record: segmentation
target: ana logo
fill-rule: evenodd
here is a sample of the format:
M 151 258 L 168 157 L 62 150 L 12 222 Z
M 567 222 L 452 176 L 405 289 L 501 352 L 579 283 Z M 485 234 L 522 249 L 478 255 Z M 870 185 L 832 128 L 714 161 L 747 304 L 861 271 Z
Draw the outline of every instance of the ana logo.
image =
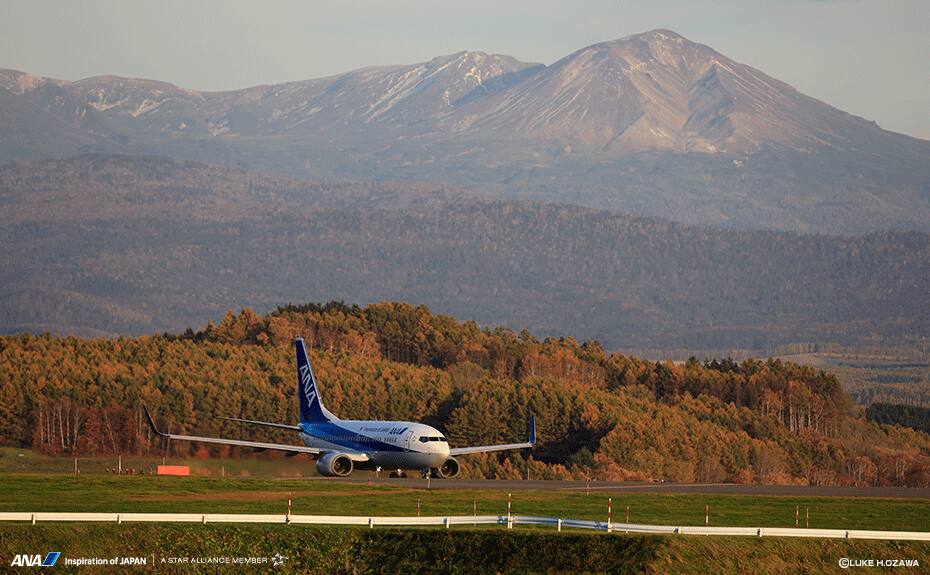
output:
M 305 395 L 308 405 L 312 405 L 316 397 L 315 389 L 312 382 L 312 378 L 309 365 L 300 365 L 301 381 L 305 391 Z
M 38 554 L 21 554 L 15 555 L 10 565 L 20 567 L 34 567 L 36 566 L 51 567 L 55 565 L 61 553 L 56 551 L 48 553 L 44 559 Z

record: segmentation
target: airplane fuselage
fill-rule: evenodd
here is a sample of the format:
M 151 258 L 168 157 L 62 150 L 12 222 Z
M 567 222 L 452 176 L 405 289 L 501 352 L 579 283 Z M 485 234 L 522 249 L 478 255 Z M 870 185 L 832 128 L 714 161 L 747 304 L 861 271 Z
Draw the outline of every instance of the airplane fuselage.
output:
M 399 421 L 336 420 L 325 422 L 301 423 L 300 439 L 307 446 L 321 449 L 329 452 L 362 453 L 368 456 L 368 462 L 358 462 L 358 469 L 381 467 L 385 469 L 423 469 L 440 467 L 450 457 L 450 447 L 444 436 L 436 429 L 423 423 Z

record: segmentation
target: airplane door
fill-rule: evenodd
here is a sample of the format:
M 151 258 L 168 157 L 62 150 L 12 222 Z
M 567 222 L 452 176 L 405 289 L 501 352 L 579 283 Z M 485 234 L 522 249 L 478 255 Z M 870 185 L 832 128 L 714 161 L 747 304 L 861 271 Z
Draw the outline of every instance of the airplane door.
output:
M 414 431 L 409 429 L 406 433 L 405 438 L 403 442 L 405 449 L 409 450 L 413 449 L 413 445 L 414 439 L 413 440 Z

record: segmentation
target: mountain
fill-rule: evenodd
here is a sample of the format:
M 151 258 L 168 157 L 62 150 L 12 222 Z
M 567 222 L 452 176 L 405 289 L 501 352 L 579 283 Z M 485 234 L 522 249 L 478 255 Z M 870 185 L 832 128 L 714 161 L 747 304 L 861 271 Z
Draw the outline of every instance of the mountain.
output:
M 199 92 L 156 81 L 108 76 L 95 77 L 73 82 L 36 77 L 13 70 L 0 70 L 0 89 L 33 103 L 41 109 L 94 136 L 128 144 L 141 134 L 201 137 L 316 136 L 320 130 L 350 130 L 364 125 L 413 126 L 443 115 L 463 101 L 506 88 L 543 66 L 520 62 L 508 56 L 489 55 L 481 52 L 462 52 L 409 66 L 387 66 L 367 68 L 328 78 L 224 92 Z
M 264 311 L 285 303 L 339 299 L 362 303 L 402 298 L 479 322 L 528 328 L 538 335 L 565 334 L 582 340 L 596 338 L 612 349 L 761 352 L 794 342 L 833 342 L 846 345 L 916 343 L 930 333 L 930 235 L 917 232 L 885 232 L 853 237 L 765 231 L 718 230 L 567 205 L 495 200 L 440 186 L 385 184 L 320 184 L 196 163 L 154 158 L 91 155 L 70 159 L 13 164 L 0 168 L 0 286 L 0 328 L 4 331 L 46 331 L 89 334 L 179 331 L 248 305 Z
M 72 82 L 38 77 L 11 70 L 0 71 L 0 161 L 60 157 L 86 152 L 114 152 L 170 156 L 318 180 L 427 181 L 476 188 L 500 198 L 555 201 L 705 225 L 854 234 L 886 229 L 930 231 L 930 142 L 885 131 L 873 123 L 836 109 L 754 69 L 664 29 L 586 47 L 548 66 L 521 62 L 508 56 L 465 51 L 414 65 L 372 67 L 326 78 L 222 92 L 189 91 L 163 82 L 105 76 Z
M 827 143 L 831 121 L 846 119 L 821 108 L 789 87 L 707 48 L 665 30 L 648 34 L 590 46 L 560 60 L 514 88 L 459 108 L 453 116 L 452 130 L 503 129 L 507 132 L 547 139 L 555 138 L 604 151 L 651 151 L 655 150 L 748 153 L 765 144 L 775 143 L 796 148 Z

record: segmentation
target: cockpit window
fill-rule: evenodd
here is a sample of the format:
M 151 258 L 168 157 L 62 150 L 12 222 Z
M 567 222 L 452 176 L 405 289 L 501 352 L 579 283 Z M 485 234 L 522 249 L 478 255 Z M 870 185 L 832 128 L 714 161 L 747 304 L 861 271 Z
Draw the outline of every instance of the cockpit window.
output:
M 424 443 L 429 442 L 447 442 L 446 438 L 442 436 L 420 436 L 419 441 Z
M 430 438 L 426 436 L 420 436 L 419 439 L 419 441 L 424 443 L 428 442 Z

